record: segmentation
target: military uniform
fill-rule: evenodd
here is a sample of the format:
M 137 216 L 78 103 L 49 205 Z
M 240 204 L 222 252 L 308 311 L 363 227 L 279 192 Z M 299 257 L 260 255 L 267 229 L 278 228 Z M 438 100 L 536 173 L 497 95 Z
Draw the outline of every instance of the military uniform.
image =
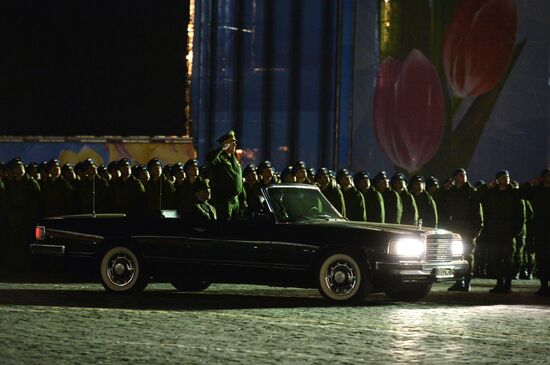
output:
M 73 204 L 74 198 L 74 189 L 61 175 L 54 180 L 51 178 L 43 182 L 43 189 L 42 193 L 43 199 L 43 217 L 51 217 L 64 215 L 72 213 L 74 210 Z
M 327 200 L 340 212 L 343 217 L 346 217 L 346 208 L 342 192 L 338 186 L 335 182 L 330 176 L 329 171 L 324 167 L 317 170 L 316 175 L 316 181 L 319 186 L 321 191 Z M 329 182 L 324 186 L 322 185 L 321 180 L 325 175 Z
M 39 184 L 36 180 L 24 173 L 20 178 L 12 178 L 6 186 L 8 219 L 9 241 L 9 246 L 7 252 L 8 264 L 17 270 L 27 270 L 30 266 L 30 244 L 34 239 L 34 230 L 36 222 L 40 215 L 41 195 Z M 15 161 L 10 165 L 22 165 L 21 161 Z
M 524 222 L 524 209 L 518 191 L 509 184 L 503 191 L 497 186 L 491 188 L 485 187 L 480 188 L 480 198 L 482 199 L 484 208 L 483 217 L 485 236 L 487 240 L 489 255 L 489 263 L 492 273 L 497 277 L 497 284 L 492 292 L 510 292 L 516 238 L 520 233 Z M 504 172 L 498 172 L 497 178 L 501 177 Z
M 159 216 L 161 210 L 168 209 L 176 209 L 175 190 L 174 184 L 163 175 L 159 175 L 161 176 L 155 180 L 152 178 L 145 184 L 145 210 L 147 215 Z
M 0 251 L 0 264 L 3 267 L 8 264 L 7 256 L 8 246 L 9 245 L 8 238 L 7 214 L 8 210 L 7 205 L 7 199 L 5 186 L 1 177 L 0 180 Z
M 436 228 L 438 225 L 438 214 L 435 201 L 428 192 L 424 191 L 418 194 L 413 194 L 418 210 L 418 214 L 419 220 L 422 219 L 422 225 L 428 227 L 432 227 Z
M 533 186 L 529 184 L 524 185 L 521 189 L 523 197 L 530 200 L 532 204 L 534 215 L 532 225 L 534 238 L 535 254 L 537 268 L 541 286 L 537 294 L 546 296 L 550 295 L 550 291 L 548 288 L 548 283 L 550 280 L 550 192 L 550 184 L 541 184 Z M 550 175 L 550 169 L 544 169 L 541 175 L 543 179 L 547 179 Z
M 243 183 L 241 167 L 238 160 L 234 154 L 229 154 L 220 147 L 210 152 L 207 156 L 207 162 L 211 177 L 212 200 L 217 211 L 218 219 L 223 220 L 229 220 L 238 216 L 240 209 L 239 196 L 243 191 Z M 232 130 L 217 140 L 221 144 L 229 141 L 231 142 L 236 141 L 234 132 Z
M 145 189 L 139 180 L 132 175 L 129 175 L 127 179 L 119 178 L 113 185 L 113 197 L 114 195 L 113 207 L 114 211 L 127 214 L 128 215 L 140 215 L 144 214 L 144 199 Z
M 373 182 L 377 190 L 382 196 L 384 203 L 385 215 L 385 223 L 391 223 L 400 224 L 403 210 L 401 199 L 398 193 L 391 189 L 387 184 L 388 179 L 385 171 L 381 171 L 374 177 Z
M 359 221 L 363 222 L 366 221 L 365 201 L 363 196 L 352 183 L 351 178 L 351 173 L 346 169 L 342 169 L 338 171 L 336 178 L 340 185 L 345 204 L 346 218 L 353 221 Z

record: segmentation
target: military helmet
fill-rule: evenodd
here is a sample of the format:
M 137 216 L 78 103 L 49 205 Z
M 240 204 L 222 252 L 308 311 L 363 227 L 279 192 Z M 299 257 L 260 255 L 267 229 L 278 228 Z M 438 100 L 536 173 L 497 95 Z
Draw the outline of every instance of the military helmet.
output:
M 199 164 L 197 159 L 188 159 L 184 165 L 183 164 L 184 171 L 187 171 L 189 168 L 194 167 L 199 168 Z
M 373 179 L 373 183 L 375 184 L 381 180 L 388 180 L 388 178 L 386 172 L 387 171 L 380 171 Z
M 260 175 L 265 169 L 272 168 L 273 168 L 273 166 L 271 162 L 267 160 L 266 160 L 264 161 L 262 161 L 258 166 L 257 171 Z
M 52 159 L 45 163 L 45 167 L 49 170 L 53 167 L 55 166 L 60 167 L 61 165 L 60 161 L 57 159 Z
M 82 162 L 81 168 L 85 171 L 89 169 L 92 166 L 96 166 L 95 162 L 90 158 L 87 159 L 83 161 Z
M 171 174 L 174 175 L 178 173 L 179 172 L 184 172 L 184 165 L 180 162 L 178 162 L 173 164 L 171 170 Z
M 118 165 L 118 161 L 112 161 L 108 164 L 107 169 L 110 173 L 115 170 L 119 169 L 118 168 L 117 163 Z
M 320 177 L 324 175 L 329 176 L 330 176 L 330 173 L 328 169 L 324 167 L 320 167 L 316 172 L 315 178 L 316 180 L 320 179 Z
M 338 182 L 339 180 L 345 176 L 351 176 L 351 175 L 350 171 L 346 168 L 341 168 L 336 174 L 336 178 Z
M 131 161 L 127 158 L 122 158 L 117 162 L 117 166 L 119 169 L 125 166 L 131 166 Z
M 248 164 L 243 170 L 243 174 L 244 176 L 248 175 L 248 174 L 253 172 L 257 172 L 257 167 L 253 164 Z
M 146 165 L 147 170 L 151 170 L 154 166 L 162 166 L 161 162 L 160 161 L 156 156 L 148 161 L 147 166 Z
M 395 182 L 400 180 L 405 182 L 406 184 L 407 180 L 407 179 L 404 174 L 399 172 L 400 173 L 395 173 L 391 178 L 391 183 L 394 184 Z
M 369 172 L 362 171 L 357 173 L 354 176 L 354 183 L 355 185 L 359 185 L 360 182 L 365 179 L 369 179 L 370 181 L 370 177 L 368 173 Z

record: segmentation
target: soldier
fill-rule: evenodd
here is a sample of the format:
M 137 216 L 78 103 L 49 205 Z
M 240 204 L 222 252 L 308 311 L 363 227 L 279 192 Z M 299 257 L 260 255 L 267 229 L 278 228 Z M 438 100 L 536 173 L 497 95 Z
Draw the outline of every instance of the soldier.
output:
M 309 184 L 313 184 L 312 180 L 309 179 L 308 175 L 308 171 L 307 171 L 305 162 L 301 161 L 297 161 L 292 167 L 292 170 L 294 174 L 296 182 L 296 183 Z M 314 178 L 317 179 L 317 173 Z
M 531 201 L 534 213 L 533 224 L 532 222 L 534 241 L 536 262 L 540 283 L 540 287 L 535 294 L 543 296 L 550 296 L 550 290 L 547 283 L 550 279 L 550 191 L 550 168 L 542 170 L 540 177 L 532 180 L 521 187 L 522 196 Z
M 484 229 L 486 232 L 489 254 L 489 262 L 492 273 L 496 276 L 497 280 L 496 286 L 489 291 L 493 293 L 510 293 L 512 276 L 515 245 L 515 239 L 520 233 L 522 229 L 524 221 L 524 211 L 521 202 L 520 194 L 510 184 L 510 177 L 508 171 L 502 170 L 496 174 L 496 181 L 490 183 L 484 187 L 480 187 L 479 192 L 480 199 L 483 203 Z
M 180 162 L 176 162 L 178 163 L 174 163 L 171 170 L 171 174 L 174 178 L 175 179 L 174 186 L 177 191 L 177 186 L 181 185 L 184 181 L 186 177 L 186 175 L 184 171 L 184 165 Z
M 284 183 L 295 183 L 296 181 L 296 179 L 292 171 L 292 166 L 286 166 L 281 173 L 281 182 Z
M 33 178 L 36 181 L 40 184 L 40 180 L 41 180 L 39 171 L 38 170 L 38 163 L 36 162 L 29 162 L 26 167 L 26 174 Z
M 253 164 L 248 164 L 243 171 L 244 180 L 243 187 L 246 192 L 248 206 L 252 206 L 251 203 L 254 199 L 254 195 L 256 192 L 256 186 L 258 183 L 257 167 Z
M 197 159 L 189 159 L 183 166 L 183 172 L 186 178 L 181 183 L 177 185 L 176 194 L 176 206 L 181 214 L 191 211 L 194 203 L 194 185 L 199 181 L 205 181 L 199 175 L 199 165 Z
M 66 181 L 73 187 L 73 192 L 76 188 L 77 182 L 77 178 L 73 168 L 71 164 L 69 163 L 65 163 L 61 168 L 61 174 Z
M 150 172 L 148 171 L 146 166 L 142 164 L 140 164 L 135 166 L 135 176 L 142 184 L 145 188 L 146 184 L 150 181 L 151 175 L 150 177 Z
M 81 170 L 81 180 L 79 180 L 75 190 L 75 200 L 76 212 L 84 214 L 106 212 L 110 210 L 111 205 L 110 203 L 112 199 L 111 196 L 108 182 L 101 178 L 97 173 L 95 162 L 91 159 L 87 159 L 81 163 L 77 164 Z
M 207 156 L 207 162 L 211 175 L 210 181 L 212 189 L 213 204 L 216 208 L 218 219 L 223 220 L 230 220 L 239 215 L 240 213 L 239 195 L 243 194 L 243 187 L 242 170 L 236 155 L 236 144 L 237 142 L 234 131 L 230 131 L 218 139 L 220 147 L 210 152 Z
M 385 211 L 383 197 L 375 188 L 371 186 L 370 178 L 367 172 L 360 172 L 355 175 L 354 180 L 355 185 L 359 191 L 363 195 L 365 202 L 366 217 L 366 221 L 372 222 L 376 222 L 385 223 Z
M 476 196 L 476 189 L 468 182 L 467 173 L 463 168 L 458 168 L 453 172 L 452 179 L 448 179 L 445 183 L 440 199 L 443 200 L 446 208 L 443 212 L 439 210 L 439 226 L 461 235 L 464 248 L 464 258 L 469 264 L 468 270 L 465 276 L 464 280 L 459 280 L 447 290 L 452 291 L 470 291 L 471 287 L 470 284 L 472 273 L 476 239 L 481 231 L 482 223 L 481 208 Z
M 38 181 L 42 190 L 43 187 L 45 182 L 49 179 L 49 163 L 48 161 L 44 161 L 39 164 L 37 170 L 38 170 L 38 174 L 40 177 L 40 181 Z
M 431 196 L 425 189 L 425 185 L 423 177 L 419 176 L 415 176 L 411 179 L 409 187 L 415 200 L 418 211 L 419 223 L 422 219 L 422 225 L 429 227 L 437 228 L 438 222 L 438 216 L 437 211 L 436 204 L 434 200 Z
M 385 213 L 385 223 L 393 223 L 400 224 L 403 210 L 401 199 L 398 193 L 392 190 L 389 185 L 389 180 L 387 176 L 385 171 L 381 171 L 374 177 L 373 182 L 377 190 L 382 196 L 384 201 Z
M 346 217 L 352 221 L 358 221 L 365 222 L 366 218 L 365 201 L 363 196 L 356 188 L 353 184 L 349 170 L 345 169 L 340 169 L 337 174 L 337 182 L 340 184 L 345 204 Z
M 153 216 L 159 216 L 162 210 L 167 209 L 176 209 L 175 192 L 175 188 L 173 184 L 163 173 L 161 163 L 157 158 L 148 161 L 147 168 L 150 174 L 150 179 L 145 186 L 145 206 L 146 214 Z
M 202 222 L 210 220 L 216 220 L 217 218 L 216 208 L 207 202 L 210 198 L 210 188 L 206 182 L 201 179 L 193 185 L 194 195 L 194 204 L 192 210 L 192 217 L 198 222 Z
M 391 185 L 393 190 L 398 193 L 401 199 L 403 209 L 400 224 L 417 225 L 418 223 L 418 209 L 414 197 L 407 191 L 406 186 L 406 180 L 405 176 L 401 173 L 397 173 L 392 176 L 391 181 Z
M 44 212 L 44 217 L 62 216 L 73 212 L 74 190 L 73 186 L 68 182 L 64 178 L 61 174 L 60 162 L 56 159 L 53 159 L 48 162 L 48 169 L 42 173 L 43 181 L 42 191 Z
M 329 170 L 323 167 L 316 171 L 316 177 L 315 175 L 316 183 L 318 184 L 321 191 L 330 203 L 341 213 L 343 217 L 346 217 L 346 208 L 343 195 L 340 189 L 334 180 L 330 176 Z
M 121 174 L 121 176 L 112 186 L 114 211 L 124 213 L 127 215 L 142 215 L 144 212 L 144 200 L 145 188 L 139 180 L 131 174 L 131 164 L 129 158 L 124 158 L 118 161 L 117 167 Z
M 111 183 L 119 179 L 120 177 L 120 172 L 117 167 L 117 165 L 118 161 L 112 161 L 108 164 L 107 168 L 108 174 L 109 172 L 110 180 L 107 181 L 110 183 Z
M 526 243 L 527 225 L 527 221 L 533 219 L 533 212 L 531 204 L 525 199 L 521 199 L 522 208 L 524 212 L 524 219 L 521 232 L 516 238 L 516 245 L 514 255 L 513 274 L 513 278 L 518 279 L 520 278 L 520 271 L 523 265 L 523 260 L 524 250 Z M 515 180 L 511 182 L 511 186 L 515 189 L 519 189 L 519 183 Z
M 100 164 L 97 168 L 98 175 L 102 178 L 108 182 L 111 181 L 111 177 L 105 165 L 104 164 Z
M 21 160 L 17 158 L 9 162 L 12 178 L 8 183 L 6 187 L 8 218 L 9 242 L 7 252 L 8 263 L 14 270 L 27 270 L 30 266 L 30 249 L 29 245 L 33 238 L 34 228 L 36 221 L 40 215 L 41 194 L 38 182 L 33 178 L 26 174 L 25 167 Z
M 172 164 L 166 164 L 162 170 L 162 173 L 167 179 L 173 183 L 175 182 L 175 179 L 173 175 L 171 174 Z

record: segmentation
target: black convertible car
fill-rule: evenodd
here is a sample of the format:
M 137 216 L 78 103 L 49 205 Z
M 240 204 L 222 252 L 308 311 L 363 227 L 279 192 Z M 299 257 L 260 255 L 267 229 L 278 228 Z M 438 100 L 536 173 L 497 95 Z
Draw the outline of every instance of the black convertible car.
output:
M 461 236 L 448 231 L 412 226 L 354 222 L 345 220 L 326 199 L 316 186 L 292 184 L 287 185 L 273 185 L 263 189 L 263 209 L 250 218 L 226 222 L 197 220 L 190 216 L 167 215 L 155 218 L 127 217 L 121 214 L 78 215 L 44 219 L 36 226 L 36 240 L 31 246 L 32 255 L 47 256 L 59 256 L 66 265 L 83 262 L 92 265 L 105 289 L 114 293 L 134 293 L 142 291 L 151 280 L 172 283 L 175 288 L 182 291 L 197 291 L 205 289 L 212 283 L 243 283 L 290 287 L 317 288 L 324 297 L 339 303 L 357 302 L 370 292 L 380 291 L 397 300 L 416 300 L 428 294 L 434 281 L 453 280 L 463 277 L 468 264 L 463 260 Z M 77 264 L 80 269 L 88 266 Z

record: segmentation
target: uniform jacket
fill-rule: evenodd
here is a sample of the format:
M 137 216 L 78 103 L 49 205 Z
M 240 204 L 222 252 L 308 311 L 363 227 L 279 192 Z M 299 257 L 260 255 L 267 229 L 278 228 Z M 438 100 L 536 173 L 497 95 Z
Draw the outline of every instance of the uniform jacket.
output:
M 223 202 L 230 201 L 243 192 L 243 180 L 241 167 L 236 157 L 232 154 L 228 154 L 219 148 L 210 152 L 207 157 L 207 162 L 211 175 L 211 181 L 212 197 L 214 201 Z

